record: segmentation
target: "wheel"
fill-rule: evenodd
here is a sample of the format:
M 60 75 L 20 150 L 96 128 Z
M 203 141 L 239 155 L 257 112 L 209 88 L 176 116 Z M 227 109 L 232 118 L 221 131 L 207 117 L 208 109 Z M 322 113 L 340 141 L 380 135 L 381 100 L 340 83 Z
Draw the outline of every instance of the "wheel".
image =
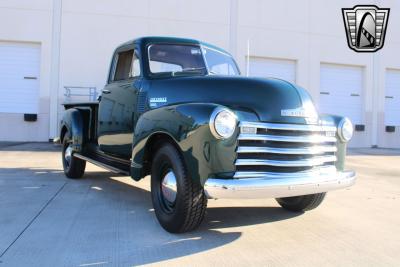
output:
M 85 171 L 86 163 L 86 161 L 80 159 L 73 156 L 72 142 L 70 139 L 68 132 L 65 135 L 63 142 L 62 151 L 62 157 L 63 169 L 65 174 L 68 178 L 77 179 L 82 177 Z
M 315 194 L 299 196 L 283 198 L 278 198 L 276 199 L 280 206 L 290 211 L 300 212 L 302 211 L 306 211 L 314 209 L 320 205 L 324 199 L 326 194 L 327 193 L 317 193 L 319 194 Z
M 201 184 L 192 180 L 187 170 L 180 152 L 171 144 L 165 142 L 158 150 L 155 155 L 152 163 L 151 176 L 151 192 L 153 205 L 157 219 L 165 230 L 172 233 L 180 233 L 189 231 L 195 229 L 201 222 L 204 216 L 207 205 L 207 199 Z

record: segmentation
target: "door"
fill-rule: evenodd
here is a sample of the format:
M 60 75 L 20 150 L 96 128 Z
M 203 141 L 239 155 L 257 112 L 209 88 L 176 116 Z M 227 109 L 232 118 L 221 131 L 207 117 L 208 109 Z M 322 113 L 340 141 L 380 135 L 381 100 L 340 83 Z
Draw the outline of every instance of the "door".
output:
M 0 43 L 0 91 L 1 95 L 0 100 L 0 112 L 5 113 L 29 113 L 38 114 L 39 86 L 40 58 L 40 46 L 35 44 L 5 43 Z
M 385 126 L 400 126 L 400 70 L 388 70 L 386 71 L 385 94 Z
M 363 71 L 362 67 L 349 66 L 330 64 L 321 64 L 320 73 L 320 86 L 319 109 L 319 113 L 335 114 L 348 117 L 355 124 L 363 124 L 363 88 Z
M 102 91 L 99 107 L 98 132 L 98 141 L 100 150 L 109 154 L 128 159 L 131 155 L 131 148 L 133 140 L 133 133 L 135 122 L 135 115 L 137 107 L 137 96 L 140 89 L 141 80 L 140 75 L 140 67 L 138 58 L 135 54 L 133 48 L 125 48 L 116 52 L 112 65 L 109 82 Z
M 251 57 L 249 63 L 249 74 L 250 76 L 278 78 L 292 83 L 296 83 L 296 61 L 292 60 L 280 59 L 271 59 L 265 58 Z
M 39 110 L 40 72 L 40 66 L 41 48 L 39 44 L 11 42 L 0 42 L 0 137 L 0 141 L 47 141 L 49 137 L 48 126 L 48 120 L 46 110 L 42 109 L 41 114 Z M 24 120 L 24 114 L 37 114 L 37 120 L 28 122 Z

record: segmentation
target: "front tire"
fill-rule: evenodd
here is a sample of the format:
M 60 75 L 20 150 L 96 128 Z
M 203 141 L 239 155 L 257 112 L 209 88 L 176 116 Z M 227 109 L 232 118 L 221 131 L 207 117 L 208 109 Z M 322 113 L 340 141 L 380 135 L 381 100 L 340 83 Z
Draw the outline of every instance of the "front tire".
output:
M 207 200 L 203 188 L 199 182 L 192 180 L 185 165 L 181 153 L 171 144 L 165 142 L 158 150 L 155 155 L 152 163 L 151 180 L 151 192 L 153 205 L 157 219 L 165 230 L 172 233 L 181 233 L 193 230 L 198 227 L 203 219 L 207 205 Z
M 81 178 L 84 174 L 86 165 L 86 161 L 80 159 L 73 156 L 72 142 L 70 139 L 68 131 L 65 135 L 63 142 L 62 151 L 62 157 L 63 169 L 65 174 L 68 178 L 75 179 Z
M 313 194 L 300 196 L 281 198 L 277 198 L 276 200 L 279 204 L 282 207 L 290 211 L 298 212 L 302 212 L 311 210 L 317 208 L 323 201 L 325 197 L 326 193 L 320 193 L 316 194 Z

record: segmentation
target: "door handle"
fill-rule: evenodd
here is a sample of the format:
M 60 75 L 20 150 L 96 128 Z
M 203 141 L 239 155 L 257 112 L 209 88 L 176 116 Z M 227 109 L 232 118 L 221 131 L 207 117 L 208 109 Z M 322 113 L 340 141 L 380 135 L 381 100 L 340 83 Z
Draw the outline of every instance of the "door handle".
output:
M 102 91 L 103 94 L 109 94 L 112 92 L 110 90 L 104 89 Z

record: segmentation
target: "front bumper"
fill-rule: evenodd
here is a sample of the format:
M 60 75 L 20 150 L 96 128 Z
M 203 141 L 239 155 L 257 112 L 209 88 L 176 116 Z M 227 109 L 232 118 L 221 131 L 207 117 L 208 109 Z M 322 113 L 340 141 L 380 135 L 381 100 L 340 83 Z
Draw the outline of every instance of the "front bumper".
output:
M 280 198 L 320 193 L 348 187 L 355 183 L 355 172 L 351 171 L 335 172 L 325 173 L 298 173 L 292 174 L 288 173 L 284 174 L 271 173 L 259 178 L 224 179 L 209 178 L 204 185 L 204 189 L 207 197 L 213 199 L 225 198 L 232 199 L 234 198 L 241 199 Z

